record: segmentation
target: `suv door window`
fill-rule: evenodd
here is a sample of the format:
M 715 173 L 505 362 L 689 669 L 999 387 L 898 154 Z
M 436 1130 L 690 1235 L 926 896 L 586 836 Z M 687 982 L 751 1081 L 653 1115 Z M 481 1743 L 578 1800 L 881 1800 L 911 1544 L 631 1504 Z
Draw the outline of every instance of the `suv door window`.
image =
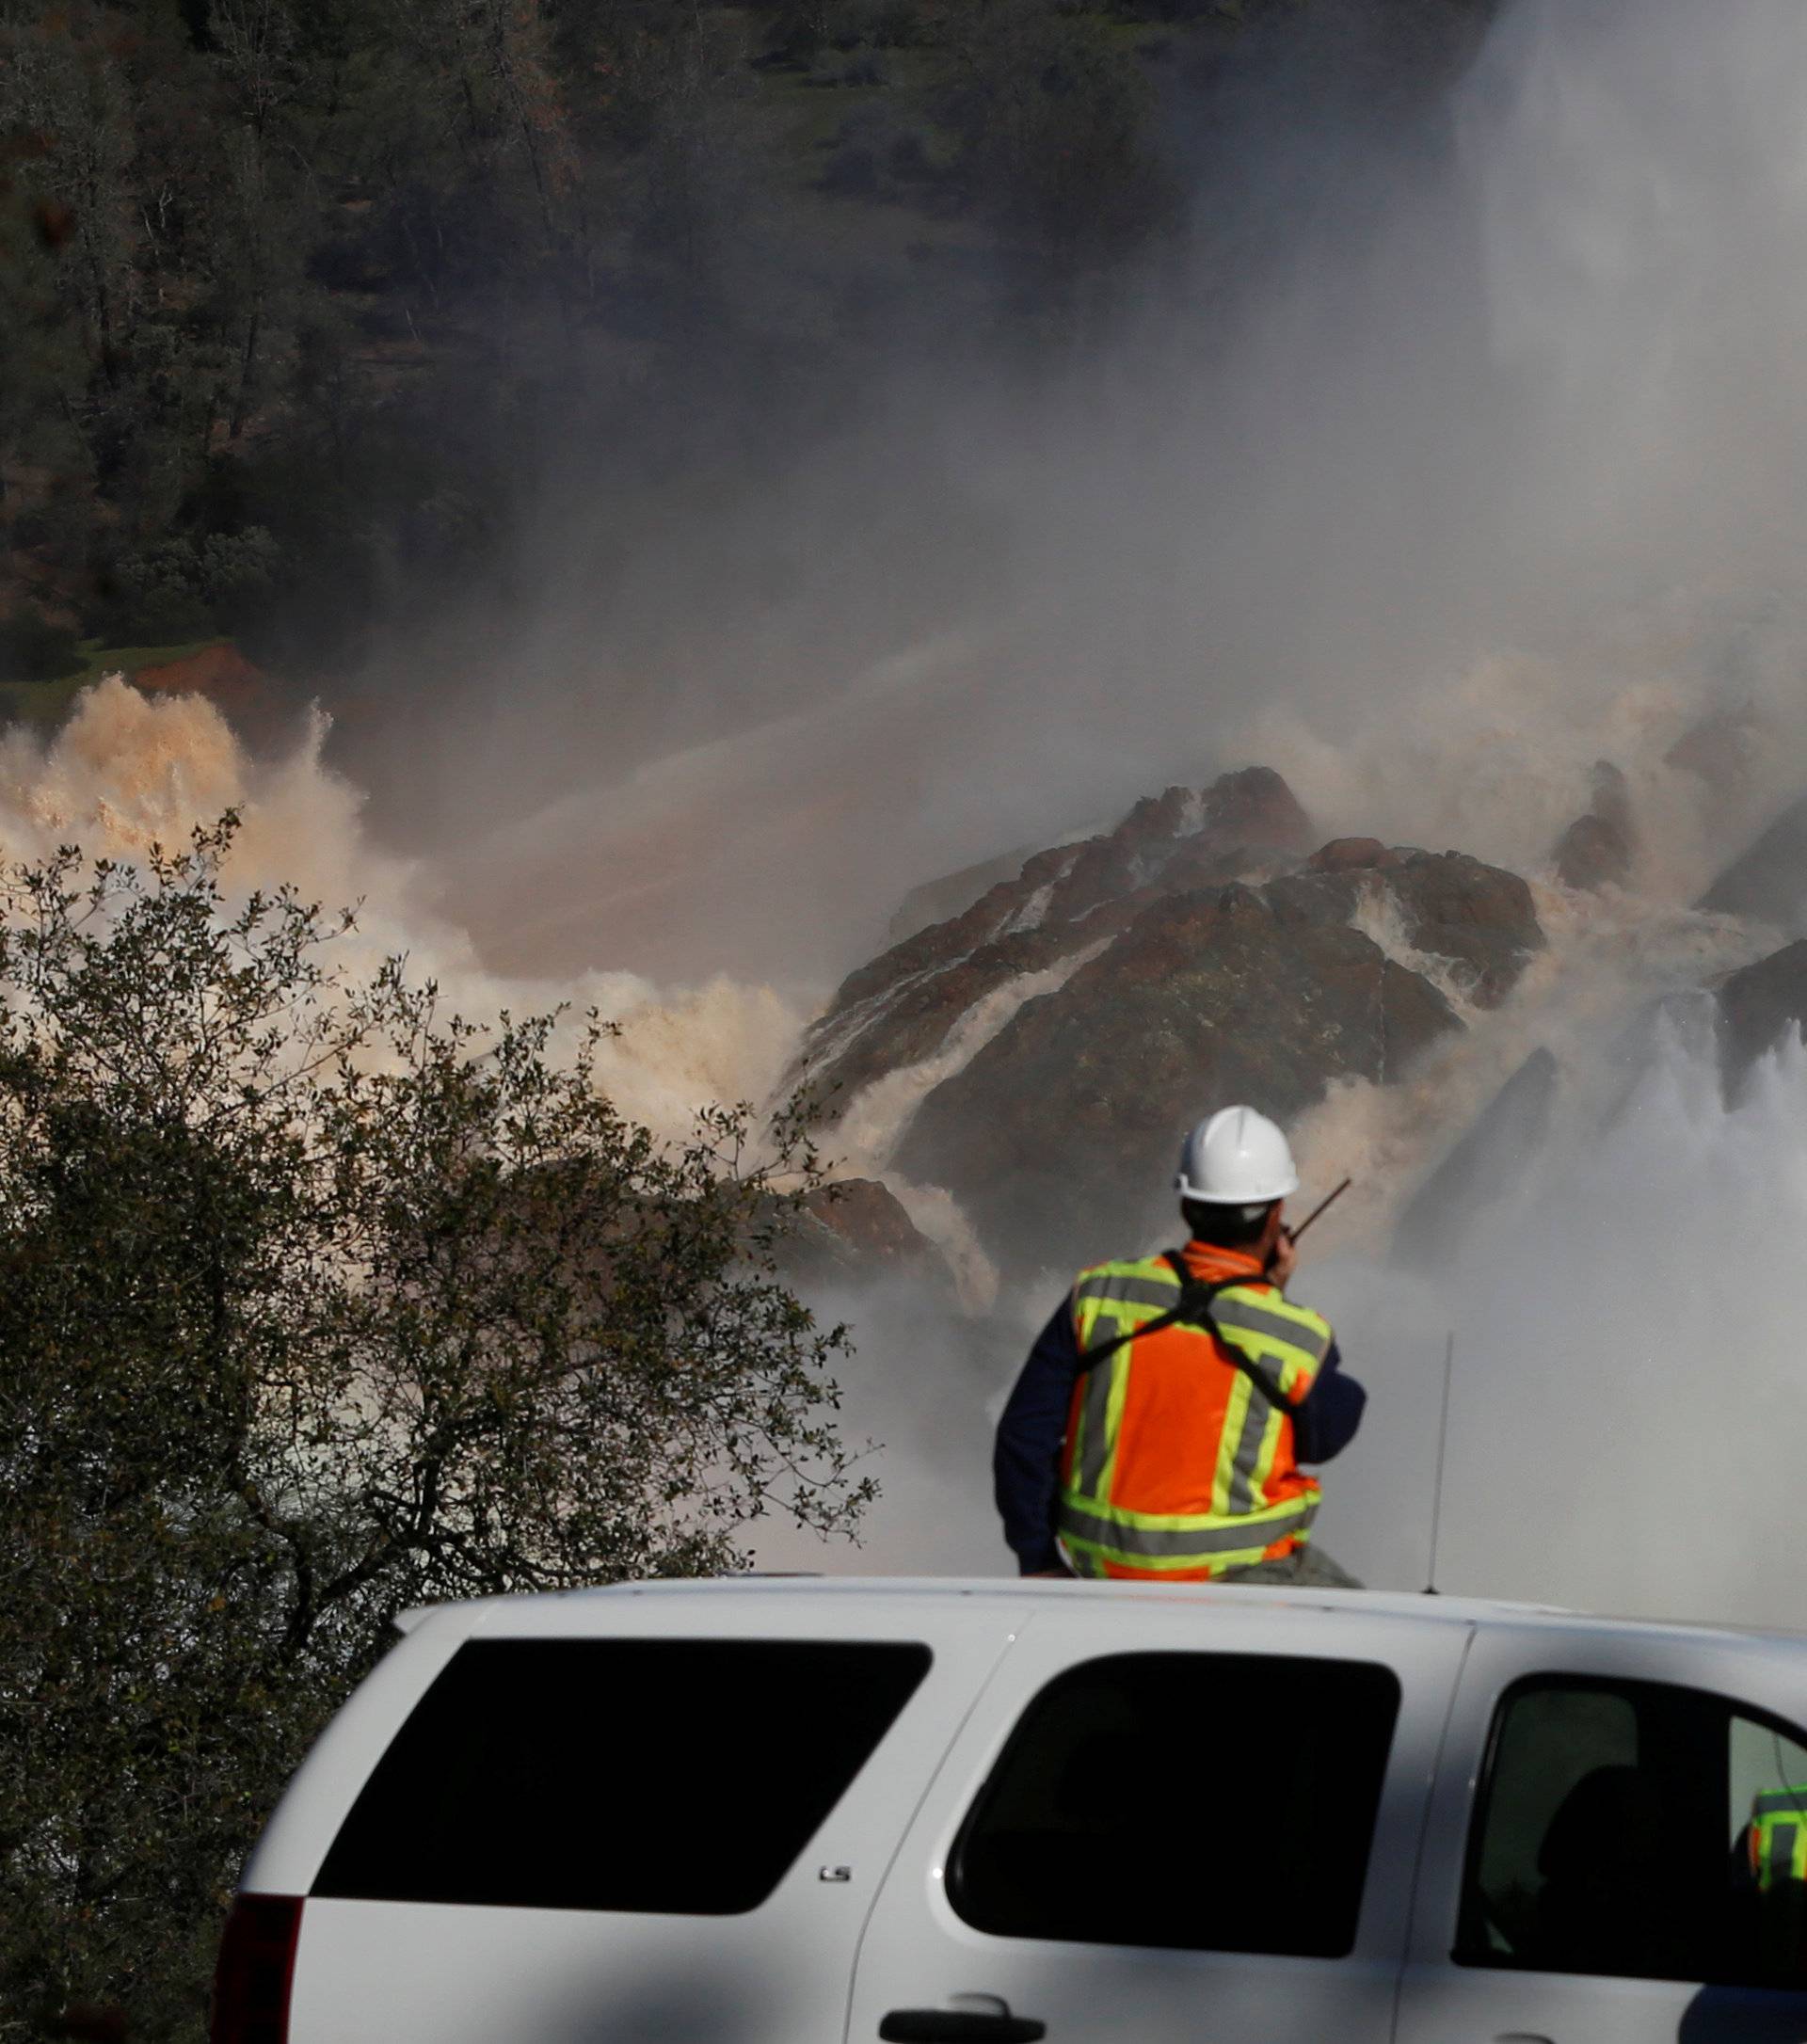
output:
M 1470 1841 L 1455 1956 L 1463 1965 L 1751 1986 L 1807 1986 L 1807 1749 L 1797 1732 L 1717 1696 L 1673 1685 L 1536 1676 L 1509 1690 L 1496 1712 Z
M 968 1815 L 949 1861 L 948 1896 L 956 1912 L 978 1930 L 1018 1938 L 1327 1956 L 1348 1954 L 1354 1940 L 1369 1846 L 1401 1691 L 1393 1672 L 1378 1665 L 1279 1656 L 1155 1653 L 1090 1659 L 1053 1680 L 1028 1706 Z

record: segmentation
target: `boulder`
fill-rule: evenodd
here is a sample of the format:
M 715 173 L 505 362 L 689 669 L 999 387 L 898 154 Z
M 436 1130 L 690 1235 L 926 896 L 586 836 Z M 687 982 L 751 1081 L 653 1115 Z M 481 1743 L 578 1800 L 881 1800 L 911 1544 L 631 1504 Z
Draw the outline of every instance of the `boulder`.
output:
M 1596 892 L 1607 886 L 1623 886 L 1630 876 L 1635 849 L 1628 788 L 1622 771 L 1603 759 L 1594 766 L 1591 807 L 1566 829 L 1553 852 L 1558 877 L 1564 885 L 1577 890 Z
M 1332 840 L 1315 853 L 1307 863 L 1309 870 L 1319 872 L 1338 872 L 1391 869 L 1401 863 L 1401 854 L 1376 838 L 1352 837 Z
M 1807 941 L 1798 941 L 1731 975 L 1718 987 L 1719 1031 L 1721 1067 L 1728 1095 L 1736 1094 L 1757 1060 L 1773 1048 L 1791 1030 L 1799 1035 L 1807 1026 Z
M 903 1275 L 938 1284 L 946 1282 L 947 1273 L 935 1248 L 917 1230 L 901 1202 L 886 1186 L 874 1180 L 856 1178 L 832 1181 L 808 1192 L 795 1231 L 785 1245 L 782 1260 L 788 1274 L 805 1283 L 824 1283 L 833 1280 L 869 1282 L 884 1275 Z
M 1744 854 L 1724 871 L 1696 904 L 1703 910 L 1733 915 L 1770 924 L 1793 935 L 1807 934 L 1807 798 L 1800 799 L 1781 814 Z

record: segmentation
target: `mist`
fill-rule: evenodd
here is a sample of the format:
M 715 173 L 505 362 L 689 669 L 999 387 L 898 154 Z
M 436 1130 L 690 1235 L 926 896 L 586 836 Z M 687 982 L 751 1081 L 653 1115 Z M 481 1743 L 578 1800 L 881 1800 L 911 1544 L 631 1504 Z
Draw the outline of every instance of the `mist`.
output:
M 1601 751 L 1656 758 L 1705 699 L 1758 697 L 1795 739 L 1801 620 L 1792 581 L 1803 433 L 1784 357 L 1799 320 L 1802 143 L 1792 119 L 1807 26 L 1776 0 L 1577 4 L 1509 8 L 1446 114 L 1390 138 L 1302 126 L 1259 159 L 1292 198 L 1271 241 L 1225 290 L 1211 220 L 1197 221 L 1193 258 L 1143 276 L 1056 356 L 1001 361 L 975 348 L 874 364 L 862 405 L 750 487 L 658 490 L 625 560 L 612 506 L 607 607 L 592 597 L 605 546 L 569 479 L 544 538 L 560 598 L 526 627 L 474 707 L 405 734 L 406 772 L 346 743 L 358 778 L 409 782 L 447 903 L 507 970 L 613 965 L 680 980 L 728 969 L 815 990 L 872 948 L 900 895 L 925 875 L 1111 817 L 1147 790 L 1259 756 L 1287 773 L 1320 821 L 1520 863 L 1540 856 Z
M 1294 1290 L 1331 1314 L 1373 1402 L 1362 1440 L 1326 1477 L 1325 1543 L 1370 1583 L 1422 1589 L 1445 1341 L 1457 1342 L 1440 1588 L 1686 1615 L 1807 1624 L 1776 1517 L 1802 1397 L 1795 1345 L 1807 1059 L 1788 1048 L 1729 1107 L 1712 1053 L 1675 1016 L 1678 998 L 1765 949 L 1766 932 L 1690 907 L 1725 859 L 1807 782 L 1807 17 L 1792 0 L 1526 0 L 1507 7 L 1445 107 L 1389 129 L 1264 94 L 1252 70 L 1237 134 L 1272 133 L 1229 227 L 1201 204 L 1184 245 L 1087 310 L 1060 348 L 878 347 L 860 402 L 717 488 L 703 428 L 677 438 L 632 538 L 585 488 L 582 448 L 547 474 L 536 608 L 474 636 L 463 619 L 381 661 L 352 696 L 388 707 L 254 756 L 205 703 L 149 704 L 107 683 L 54 741 L 8 740 L 0 842 L 20 855 L 68 837 L 128 856 L 232 804 L 247 816 L 233 872 L 363 902 L 363 942 L 406 952 L 469 1012 L 592 1001 L 625 1025 L 603 1076 L 624 1109 L 672 1136 L 706 1099 L 770 1100 L 825 992 L 874 950 L 909 888 L 974 861 L 1111 822 L 1140 795 L 1258 760 L 1285 774 L 1320 830 L 1469 852 L 1531 875 L 1550 946 L 1504 1009 L 1395 1088 L 1339 1088 L 1296 1134 L 1309 1188 L 1356 1171 L 1360 1188 L 1316 1238 Z M 844 1417 L 888 1492 L 856 1552 L 760 1531 L 764 1565 L 995 1573 L 1008 1563 L 988 1504 L 989 1428 L 1022 1354 L 1071 1273 L 1001 1284 L 944 1191 L 899 1189 L 954 1267 L 945 1294 L 882 1288 L 816 1301 L 856 1325 Z M 1561 1126 L 1442 1271 L 1407 1277 L 1387 1259 L 1395 1222 L 1426 1175 L 1527 1054 L 1546 1047 L 1560 1066 Z M 1548 855 L 1604 757 L 1626 773 L 1640 844 L 1632 886 L 1589 901 L 1553 885 Z M 885 1078 L 845 1122 L 837 1163 L 877 1175 L 935 1073 Z M 1668 759 L 1677 740 L 1717 711 L 1746 734 L 1746 774 L 1708 791 Z M 1099 1257 L 1163 1241 L 1151 1214 L 1097 1216 Z M 1024 986 L 964 1027 L 949 1055 L 968 1057 Z
M 951 759 L 929 806 L 947 867 L 1029 831 L 1024 793 L 1042 808 L 1042 840 L 1166 782 L 1257 759 L 1284 772 L 1322 827 L 1471 852 L 1538 875 L 1602 756 L 1627 770 L 1642 843 L 1634 888 L 1603 903 L 1537 884 L 1549 949 L 1505 1011 L 1398 1089 L 1340 1088 L 1297 1134 L 1309 1188 L 1355 1170 L 1363 1187 L 1316 1241 L 1295 1292 L 1329 1311 L 1374 1399 L 1365 1435 L 1326 1478 L 1323 1541 L 1370 1583 L 1424 1588 L 1446 1342 L 1455 1354 L 1440 1588 L 1618 1610 L 1807 1624 L 1782 1504 L 1803 1393 L 1798 1351 L 1803 1058 L 1789 1047 L 1729 1107 L 1712 1041 L 1676 1020 L 1675 1001 L 1767 948 L 1770 934 L 1688 907 L 1728 855 L 1805 783 L 1800 368 L 1795 359 L 1807 236 L 1807 18 L 1767 0 L 1715 8 L 1596 1 L 1509 8 L 1456 98 L 1442 178 L 1366 162 L 1334 240 L 1305 237 L 1203 374 L 1188 379 L 1188 322 L 1157 310 L 985 447 L 1031 573 L 969 685 L 948 655 L 929 714 L 949 727 Z M 1066 1277 L 1055 1271 L 998 1309 L 1018 1322 L 1015 1356 L 877 1340 L 879 1378 L 855 1404 L 932 1472 L 881 1507 L 869 1564 L 986 1567 L 984 1513 L 946 1509 L 946 1466 L 983 1473 L 968 1450 Z M 1411 1275 L 1388 1258 L 1393 1223 L 1425 1175 L 1526 1055 L 1557 1052 L 1559 1135 L 1512 1164 L 1511 1190 L 1447 1269 Z M 1750 775 L 1710 800 L 1665 758 L 1678 737 L 1715 712 L 1750 719 Z M 1166 1241 L 1159 1222 L 1100 1215 L 1100 1256 Z M 940 1456 L 918 1447 L 926 1413 L 940 1414 Z

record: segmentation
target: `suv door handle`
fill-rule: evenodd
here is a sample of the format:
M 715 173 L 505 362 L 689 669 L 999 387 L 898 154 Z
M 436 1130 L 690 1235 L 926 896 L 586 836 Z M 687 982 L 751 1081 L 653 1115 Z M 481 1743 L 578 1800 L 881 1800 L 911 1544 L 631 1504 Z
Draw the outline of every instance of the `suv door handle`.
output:
M 892 2010 L 882 2018 L 878 2035 L 885 2044 L 1035 2044 L 1047 2035 L 1047 2025 L 1038 2020 L 1016 2017 L 1009 2014 L 939 2008 Z

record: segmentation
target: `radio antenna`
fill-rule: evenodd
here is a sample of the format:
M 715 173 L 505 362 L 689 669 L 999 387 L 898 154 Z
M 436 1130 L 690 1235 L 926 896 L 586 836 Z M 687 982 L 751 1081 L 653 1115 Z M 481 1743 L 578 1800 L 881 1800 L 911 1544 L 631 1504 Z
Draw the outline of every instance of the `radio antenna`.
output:
M 1452 1328 L 1447 1340 L 1435 1471 L 1428 1575 L 1426 1595 L 1438 1595 L 1435 1582 L 1444 1482 L 1455 1343 L 1455 1333 Z
M 1351 1177 L 1346 1176 L 1298 1225 L 1288 1231 L 1292 1239 L 1295 1243 L 1336 1200 L 1351 1188 L 1353 1182 Z

